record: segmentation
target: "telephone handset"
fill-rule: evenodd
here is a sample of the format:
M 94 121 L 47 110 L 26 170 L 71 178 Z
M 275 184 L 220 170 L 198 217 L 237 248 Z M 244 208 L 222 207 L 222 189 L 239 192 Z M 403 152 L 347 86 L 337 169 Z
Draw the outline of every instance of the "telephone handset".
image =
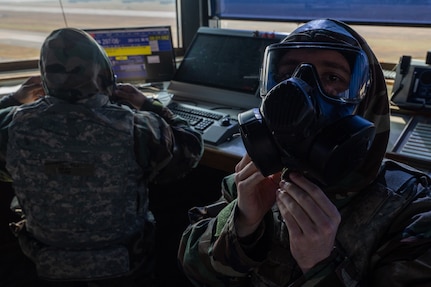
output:
M 431 63 L 425 62 L 418 60 L 412 59 L 411 56 L 401 56 L 396 69 L 396 75 L 392 91 L 391 102 L 401 108 L 418 110 L 431 109 Z
M 395 82 L 393 88 L 392 93 L 391 100 L 393 103 L 395 99 L 399 92 L 403 90 L 404 88 L 404 81 L 405 77 L 408 72 L 410 66 L 411 60 L 411 56 L 408 56 L 404 55 L 400 57 L 400 60 L 397 66 Z

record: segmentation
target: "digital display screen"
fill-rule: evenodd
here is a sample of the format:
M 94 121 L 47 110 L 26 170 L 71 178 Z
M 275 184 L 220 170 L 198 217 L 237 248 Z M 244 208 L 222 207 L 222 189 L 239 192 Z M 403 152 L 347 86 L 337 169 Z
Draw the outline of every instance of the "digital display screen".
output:
M 182 61 L 174 78 L 175 81 L 241 92 L 255 94 L 259 86 L 259 82 L 260 70 L 265 49 L 268 45 L 278 42 L 287 35 L 282 35 L 268 34 L 255 36 L 248 34 L 240 35 L 237 31 L 231 35 L 223 29 L 223 33 L 217 33 L 217 30 L 209 30 L 208 33 L 200 32 L 196 34 Z
M 103 47 L 112 63 L 113 70 L 117 78 L 117 82 L 142 83 L 167 81 L 171 80 L 175 72 L 175 56 L 172 41 L 172 36 L 170 26 L 162 26 L 160 27 L 115 28 L 109 29 L 86 29 L 85 31 L 88 33 Z

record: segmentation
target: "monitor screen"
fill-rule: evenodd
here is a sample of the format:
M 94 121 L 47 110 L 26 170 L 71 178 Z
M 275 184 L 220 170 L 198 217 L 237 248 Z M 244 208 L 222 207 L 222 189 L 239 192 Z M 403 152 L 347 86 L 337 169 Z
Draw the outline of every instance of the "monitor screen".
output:
M 175 72 L 175 56 L 173 47 L 171 30 L 170 26 L 156 26 L 154 27 L 111 28 L 97 29 L 85 29 L 105 50 L 112 63 L 113 70 L 117 77 L 117 82 L 142 83 L 167 81 L 171 80 Z
M 252 31 L 221 29 L 215 28 L 201 27 L 196 34 L 185 55 L 174 77 L 174 81 L 245 93 L 254 95 L 258 89 L 260 70 L 265 49 L 268 45 L 278 42 L 284 38 L 287 34 L 275 33 L 264 33 L 257 31 Z

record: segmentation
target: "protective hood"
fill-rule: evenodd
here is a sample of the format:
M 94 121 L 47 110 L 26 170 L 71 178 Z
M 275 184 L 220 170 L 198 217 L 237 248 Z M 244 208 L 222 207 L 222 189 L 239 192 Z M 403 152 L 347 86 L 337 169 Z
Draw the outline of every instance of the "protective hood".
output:
M 385 79 L 380 65 L 375 55 L 365 40 L 359 34 L 346 24 L 339 21 L 328 19 L 310 21 L 293 32 L 284 40 L 295 42 L 302 39 L 307 33 L 312 36 L 313 32 L 307 32 L 307 30 L 320 31 L 326 31 L 329 33 L 322 33 L 330 36 L 334 33 L 338 35 L 346 35 L 346 38 L 341 38 L 341 41 L 348 41 L 350 37 L 354 37 L 361 48 L 365 52 L 368 62 L 370 73 L 369 80 L 365 94 L 363 98 L 357 107 L 355 114 L 360 116 L 373 123 L 376 128 L 376 132 L 374 140 L 363 164 L 355 171 L 351 173 L 335 185 L 326 188 L 327 191 L 338 192 L 354 192 L 362 189 L 376 178 L 383 158 L 386 151 L 390 129 L 390 123 L 389 104 Z M 313 37 L 309 39 L 313 42 Z
M 115 83 L 115 77 L 112 70 L 110 61 L 104 51 L 92 37 L 85 32 L 81 30 L 73 28 L 64 28 L 53 31 L 44 41 L 41 48 L 39 67 L 44 88 L 47 95 L 65 100 L 69 102 L 75 102 L 89 98 L 95 95 L 101 95 L 111 96 Z

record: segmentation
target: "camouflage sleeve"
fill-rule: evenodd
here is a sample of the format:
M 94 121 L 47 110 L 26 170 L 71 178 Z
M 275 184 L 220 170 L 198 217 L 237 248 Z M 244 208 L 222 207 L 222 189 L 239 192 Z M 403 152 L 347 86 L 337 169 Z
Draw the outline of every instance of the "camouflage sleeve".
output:
M 12 106 L 4 108 L 0 108 L 0 181 L 8 182 L 12 181 L 10 176 L 5 167 L 5 161 L 7 146 L 8 138 L 8 129 L 9 125 L 12 120 L 14 112 L 16 108 Z
M 22 104 L 14 98 L 13 94 L 9 94 L 0 98 L 0 154 L 0 159 L 4 160 L 6 149 L 6 145 L 8 137 L 8 129 L 9 125 L 12 120 L 16 107 Z
M 201 208 L 193 208 L 190 212 L 192 216 L 192 222 L 184 232 L 181 240 L 178 254 L 178 258 L 185 274 L 197 286 L 250 286 L 248 274 L 252 269 L 260 264 L 264 256 L 249 256 L 257 250 L 261 253 L 262 247 L 260 243 L 265 236 L 265 225 L 264 223 L 257 233 L 257 236 L 253 236 L 254 240 L 244 245 L 236 235 L 234 224 L 237 208 L 233 183 L 233 175 L 224 179 L 223 187 L 231 184 L 231 190 L 223 189 L 223 196 L 217 203 Z M 264 244 L 269 246 L 268 241 Z
M 381 248 L 373 255 L 373 264 L 375 264 L 371 286 L 429 286 L 431 279 L 431 201 L 430 197 L 431 193 L 431 187 L 428 187 L 424 192 L 411 203 L 398 217 L 388 232 L 393 238 L 380 244 Z
M 4 96 L 0 98 L 0 109 L 1 109 L 12 106 L 17 106 L 21 105 L 21 103 L 13 97 L 13 94 L 9 94 L 9 95 Z
M 364 276 L 359 276 L 351 261 L 340 248 L 327 259 L 317 265 L 293 284 L 289 286 L 379 286 L 383 287 L 402 286 L 428 286 L 431 281 L 431 212 L 430 187 L 417 184 L 414 189 L 418 191 L 418 196 L 396 217 L 380 242 L 376 244 L 376 250 L 370 255 L 370 261 Z
M 152 98 L 146 98 L 141 108 L 141 111 L 148 111 L 153 112 L 157 114 L 170 124 L 174 124 L 176 122 L 172 120 L 176 117 L 171 113 L 170 109 L 163 105 L 163 104 L 160 100 Z
M 398 249 L 391 254 L 388 254 L 386 258 L 384 258 L 381 265 L 376 270 L 373 275 L 371 286 L 380 286 L 384 287 L 399 286 L 429 286 L 431 279 L 431 250 L 429 246 L 431 245 L 431 241 L 428 237 L 427 239 L 420 239 L 416 242 L 404 243 L 400 242 Z
M 190 127 L 185 120 L 172 116 L 167 120 L 154 111 L 137 111 L 135 115 L 135 150 L 137 155 L 138 163 L 145 169 L 146 176 L 155 182 L 164 183 L 178 179 L 185 176 L 192 168 L 196 167 L 203 154 L 204 147 L 202 138 L 199 132 Z M 170 111 L 163 108 L 162 111 L 167 116 Z
M 14 96 L 13 98 L 13 94 L 6 95 L 0 98 L 0 161 L 1 165 L 0 170 L 0 181 L 10 181 L 9 176 L 4 171 L 4 165 L 6 149 L 8 138 L 8 129 L 9 125 L 12 120 L 16 107 L 22 105 Z
M 334 249 L 330 256 L 317 264 L 306 273 L 301 276 L 293 282 L 289 284 L 289 287 L 300 287 L 329 286 L 333 287 L 352 286 L 361 287 L 355 279 L 356 272 L 351 266 L 349 258 L 337 248 Z

